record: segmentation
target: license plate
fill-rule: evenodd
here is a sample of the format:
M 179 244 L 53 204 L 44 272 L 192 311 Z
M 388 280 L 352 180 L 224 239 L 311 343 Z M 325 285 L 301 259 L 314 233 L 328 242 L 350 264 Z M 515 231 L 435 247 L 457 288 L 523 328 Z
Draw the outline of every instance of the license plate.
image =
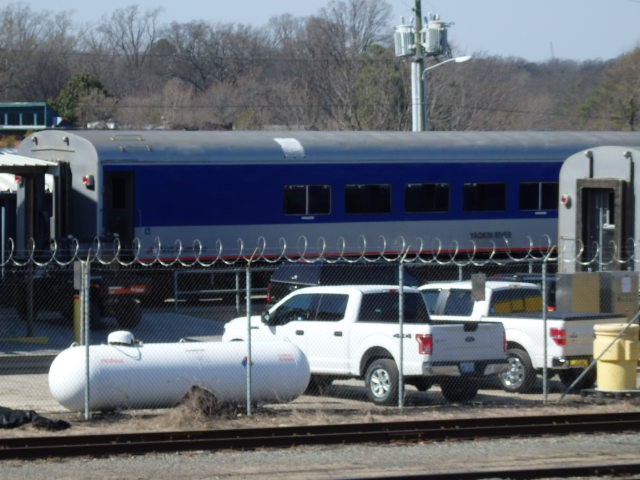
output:
M 589 365 L 589 361 L 586 359 L 573 359 L 568 361 L 569 366 L 574 367 L 585 367 L 585 368 Z
M 472 362 L 462 362 L 460 365 L 460 369 L 461 373 L 474 373 L 475 371 L 475 364 Z

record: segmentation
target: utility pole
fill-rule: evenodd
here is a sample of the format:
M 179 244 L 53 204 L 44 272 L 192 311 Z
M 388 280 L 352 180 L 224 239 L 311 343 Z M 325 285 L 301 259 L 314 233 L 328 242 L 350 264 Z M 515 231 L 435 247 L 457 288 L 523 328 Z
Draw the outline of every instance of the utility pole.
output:
M 452 58 L 451 50 L 447 41 L 447 28 L 452 24 L 441 21 L 438 15 L 430 15 L 426 20 L 426 25 L 423 25 L 421 7 L 421 0 L 415 0 L 414 15 L 414 25 L 406 25 L 403 18 L 401 24 L 396 27 L 394 34 L 395 53 L 397 57 L 412 58 L 411 69 L 412 131 L 417 132 L 427 130 L 427 111 L 425 76 L 425 72 L 440 65 L 454 61 L 458 63 L 469 60 L 471 57 Z M 425 57 L 434 57 L 437 63 L 427 68 L 424 68 Z
M 423 46 L 419 40 L 415 44 L 415 52 L 411 66 L 412 107 L 412 131 L 424 131 L 425 127 L 425 113 L 426 111 L 424 99 L 424 83 L 422 77 L 424 62 Z M 415 31 L 420 35 L 422 28 L 421 0 L 415 0 L 415 5 L 414 9 L 415 15 Z

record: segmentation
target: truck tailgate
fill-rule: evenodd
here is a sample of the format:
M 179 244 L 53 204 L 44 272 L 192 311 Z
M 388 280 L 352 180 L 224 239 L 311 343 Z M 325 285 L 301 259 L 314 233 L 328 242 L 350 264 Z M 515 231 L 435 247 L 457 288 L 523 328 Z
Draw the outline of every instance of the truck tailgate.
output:
M 565 355 L 569 356 L 588 355 L 592 355 L 594 338 L 594 325 L 601 324 L 626 324 L 626 318 L 617 314 L 600 314 L 578 313 L 571 313 L 567 314 L 562 314 L 566 333 L 566 338 Z M 550 332 L 551 336 L 554 333 Z
M 439 361 L 476 361 L 504 359 L 506 355 L 504 349 L 504 329 L 501 323 L 493 322 L 478 322 L 454 323 L 446 322 L 433 322 L 433 356 Z

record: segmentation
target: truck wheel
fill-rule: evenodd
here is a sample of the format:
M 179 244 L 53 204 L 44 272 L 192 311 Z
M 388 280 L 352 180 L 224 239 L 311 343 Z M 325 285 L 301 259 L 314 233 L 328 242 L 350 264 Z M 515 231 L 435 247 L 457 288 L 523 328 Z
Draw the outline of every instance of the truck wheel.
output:
M 397 367 L 395 363 L 392 359 L 382 358 L 373 361 L 368 368 L 365 377 L 365 383 L 367 396 L 374 404 L 381 405 L 393 405 L 398 403 L 398 385 L 399 375 Z
M 558 371 L 558 375 L 560 380 L 565 387 L 569 387 L 582 373 L 584 369 L 576 368 L 571 369 Z M 580 382 L 573 387 L 578 390 L 589 388 L 592 388 L 596 382 L 596 369 L 592 368 L 580 381 Z
M 449 402 L 464 402 L 472 400 L 477 394 L 479 386 L 477 380 L 469 378 L 450 378 L 440 385 L 443 397 Z
M 117 323 L 121 328 L 131 329 L 136 327 L 139 323 L 141 319 L 141 309 L 139 301 L 131 299 L 118 304 L 115 309 L 115 315 Z
M 507 357 L 509 364 L 509 368 L 504 372 L 499 374 L 499 380 L 504 390 L 508 392 L 519 393 L 524 393 L 530 391 L 535 383 L 537 375 L 532 366 L 531 360 L 528 355 L 524 350 L 516 348 L 507 349 Z

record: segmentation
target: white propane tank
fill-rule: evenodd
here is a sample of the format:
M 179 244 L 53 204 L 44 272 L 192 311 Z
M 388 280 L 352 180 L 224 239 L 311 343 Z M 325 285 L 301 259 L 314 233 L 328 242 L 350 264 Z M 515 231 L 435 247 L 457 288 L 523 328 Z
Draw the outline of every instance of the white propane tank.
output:
M 109 344 L 89 346 L 89 410 L 100 410 L 154 408 L 169 408 L 179 403 L 193 386 L 197 386 L 212 392 L 220 401 L 246 403 L 247 377 L 247 342 L 188 342 L 143 344 L 136 342 L 129 332 L 119 331 L 109 335 Z M 252 342 L 251 401 L 287 402 L 304 393 L 310 378 L 308 359 L 297 346 L 285 341 Z M 48 378 L 50 391 L 55 400 L 71 411 L 85 410 L 86 368 L 86 346 L 72 346 L 58 354 L 51 365 Z

